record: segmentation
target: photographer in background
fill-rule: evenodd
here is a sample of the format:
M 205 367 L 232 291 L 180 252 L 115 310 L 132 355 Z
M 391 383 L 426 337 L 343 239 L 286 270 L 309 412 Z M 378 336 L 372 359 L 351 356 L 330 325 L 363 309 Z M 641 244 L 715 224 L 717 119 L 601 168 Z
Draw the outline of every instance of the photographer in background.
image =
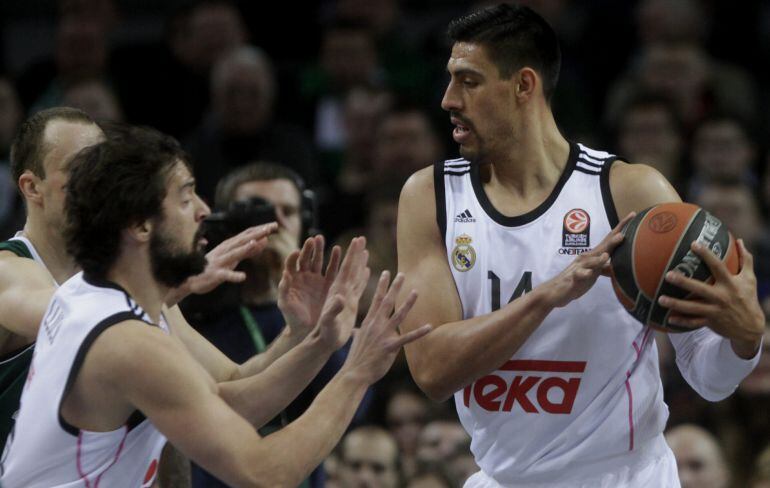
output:
M 305 322 L 301 318 L 292 316 L 291 307 L 284 306 L 287 299 L 279 286 L 287 257 L 300 248 L 301 239 L 312 232 L 314 225 L 314 205 L 312 193 L 305 189 L 304 182 L 293 170 L 277 164 L 258 162 L 239 168 L 224 177 L 217 186 L 215 204 L 217 211 L 206 222 L 206 234 L 211 246 L 237 232 L 242 227 L 272 221 L 278 222 L 279 230 L 270 236 L 267 248 L 258 256 L 243 262 L 239 269 L 246 273 L 246 280 L 241 284 L 204 298 L 202 302 L 190 304 L 198 331 L 234 361 L 241 362 L 267 349 L 272 342 L 282 334 L 307 334 L 293 325 Z M 313 381 L 282 414 L 259 431 L 264 434 L 274 431 L 300 415 L 310 404 L 317 394 L 342 365 L 347 355 L 348 345 L 335 352 Z M 192 473 L 193 487 L 209 487 L 226 486 L 195 465 Z M 321 470 L 316 470 L 303 486 L 323 486 Z M 305 247 L 314 245 L 315 240 L 307 239 Z M 365 409 L 366 399 L 360 408 Z

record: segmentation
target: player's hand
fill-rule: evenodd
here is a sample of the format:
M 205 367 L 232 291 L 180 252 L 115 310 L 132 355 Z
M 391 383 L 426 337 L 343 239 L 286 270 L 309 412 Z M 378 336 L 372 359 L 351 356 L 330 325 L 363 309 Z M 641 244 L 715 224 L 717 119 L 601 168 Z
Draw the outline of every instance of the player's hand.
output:
M 399 273 L 389 288 L 390 273 L 385 270 L 381 275 L 370 307 L 365 318 L 356 333 L 343 369 L 367 384 L 371 384 L 382 378 L 390 368 L 401 347 L 422 337 L 431 331 L 431 326 L 427 324 L 401 336 L 398 331 L 399 326 L 413 306 L 417 298 L 417 291 L 411 291 L 402 305 L 394 312 L 395 301 L 404 283 L 404 275 Z
M 715 281 L 713 285 L 689 278 L 678 272 L 671 271 L 666 274 L 666 281 L 692 293 L 692 299 L 678 299 L 664 295 L 659 298 L 659 304 L 673 311 L 667 320 L 674 325 L 691 328 L 707 326 L 719 334 L 733 341 L 733 348 L 738 355 L 745 358 L 753 357 L 759 347 L 765 328 L 765 318 L 757 297 L 757 281 L 753 269 L 753 257 L 746 248 L 742 240 L 738 238 L 737 243 L 739 252 L 740 272 L 733 276 L 724 263 L 707 248 L 697 243 L 692 243 L 691 248 L 708 266 Z
M 569 266 L 554 278 L 542 285 L 541 292 L 547 292 L 548 302 L 554 307 L 562 307 L 586 293 L 595 283 L 598 277 L 608 272 L 611 252 L 623 241 L 624 237 L 622 231 L 625 226 L 636 214 L 630 213 L 593 249 L 576 257 Z
M 317 325 L 311 334 L 317 334 L 321 341 L 332 349 L 337 349 L 345 344 L 349 340 L 357 318 L 360 298 L 369 278 L 370 270 L 367 266 L 368 254 L 365 237 L 357 237 L 352 240 L 336 275 L 328 290 L 326 299 L 322 307 Z
M 341 249 L 337 245 L 332 249 L 329 261 L 324 272 L 323 267 L 325 242 L 323 236 L 317 235 L 306 240 L 301 250 L 290 253 L 286 259 L 281 279 L 278 288 L 278 306 L 283 314 L 290 331 L 300 340 L 306 336 L 317 323 L 329 291 L 337 275 L 341 256 Z
M 628 223 L 636 216 L 636 212 L 631 212 L 622 219 L 590 253 L 594 253 L 596 255 L 606 252 L 611 256 L 615 249 L 622 243 L 625 238 L 623 231 Z M 608 262 L 602 270 L 601 274 L 610 277 L 610 263 Z
M 206 254 L 207 263 L 203 272 L 190 278 L 177 288 L 172 290 L 166 300 L 167 305 L 172 306 L 190 293 L 205 294 L 225 282 L 239 283 L 245 280 L 246 276 L 244 272 L 235 270 L 236 266 L 244 259 L 257 255 L 267 246 L 269 235 L 276 231 L 278 227 L 276 223 L 271 223 L 251 227 L 224 241 Z

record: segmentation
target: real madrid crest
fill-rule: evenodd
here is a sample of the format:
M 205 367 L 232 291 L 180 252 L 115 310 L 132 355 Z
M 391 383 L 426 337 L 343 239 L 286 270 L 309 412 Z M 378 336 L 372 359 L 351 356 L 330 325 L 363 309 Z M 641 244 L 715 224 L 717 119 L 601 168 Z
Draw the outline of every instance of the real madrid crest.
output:
M 452 259 L 453 265 L 458 271 L 463 272 L 469 271 L 474 266 L 476 259 L 476 254 L 475 249 L 471 246 L 472 238 L 466 234 L 462 234 L 455 239 L 456 245 L 452 252 Z

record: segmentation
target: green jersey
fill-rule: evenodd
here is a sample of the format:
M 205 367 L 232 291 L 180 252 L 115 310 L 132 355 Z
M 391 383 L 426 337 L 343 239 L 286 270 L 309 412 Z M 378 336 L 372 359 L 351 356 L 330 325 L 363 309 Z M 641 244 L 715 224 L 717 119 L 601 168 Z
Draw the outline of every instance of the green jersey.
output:
M 1 452 L 12 429 L 15 421 L 15 417 L 32 358 L 34 349 L 34 343 L 17 350 L 0 356 L 0 452 Z M 22 237 L 17 237 L 0 243 L 0 251 L 9 251 L 20 257 L 31 259 L 43 264 L 30 242 Z

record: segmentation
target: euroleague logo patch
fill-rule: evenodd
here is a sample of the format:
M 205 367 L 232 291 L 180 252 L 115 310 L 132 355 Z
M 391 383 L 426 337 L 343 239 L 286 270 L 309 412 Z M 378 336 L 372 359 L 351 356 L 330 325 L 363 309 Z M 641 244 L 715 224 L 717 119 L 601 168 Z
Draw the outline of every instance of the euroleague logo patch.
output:
M 590 216 L 584 209 L 572 209 L 565 214 L 563 221 L 562 244 L 562 248 L 590 248 L 590 243 L 589 237 L 590 231 Z M 562 251 L 569 251 L 569 249 L 561 249 L 560 254 L 579 254 L 581 251 L 565 252 Z

